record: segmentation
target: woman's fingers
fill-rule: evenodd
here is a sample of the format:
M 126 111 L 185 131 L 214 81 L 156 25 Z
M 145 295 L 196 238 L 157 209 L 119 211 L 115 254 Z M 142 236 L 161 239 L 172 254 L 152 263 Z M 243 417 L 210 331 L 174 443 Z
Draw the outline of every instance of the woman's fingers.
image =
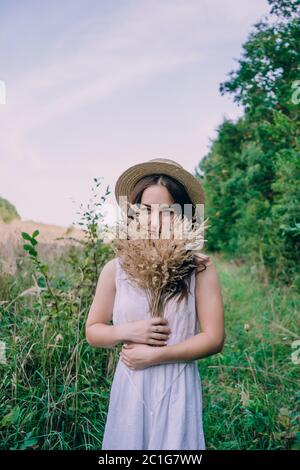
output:
M 157 325 L 152 325 L 151 328 L 151 333 L 152 335 L 156 334 L 169 335 L 171 333 L 171 329 L 169 327 Z
M 153 345 L 163 346 L 167 344 L 167 339 L 163 340 L 159 340 L 150 338 L 149 342 L 148 343 L 148 344 Z
M 156 333 L 152 333 L 151 336 L 151 338 L 159 340 L 167 340 L 169 338 L 169 334 Z
M 150 319 L 151 324 L 153 325 L 164 324 L 164 325 L 168 323 L 168 320 L 166 318 L 158 317 L 154 317 Z
M 123 354 L 120 354 L 120 358 L 121 360 L 127 367 L 132 368 L 131 364 L 130 363 L 125 357 Z
M 150 339 L 149 344 L 156 345 L 166 345 L 166 344 L 169 339 L 169 334 L 152 333 Z

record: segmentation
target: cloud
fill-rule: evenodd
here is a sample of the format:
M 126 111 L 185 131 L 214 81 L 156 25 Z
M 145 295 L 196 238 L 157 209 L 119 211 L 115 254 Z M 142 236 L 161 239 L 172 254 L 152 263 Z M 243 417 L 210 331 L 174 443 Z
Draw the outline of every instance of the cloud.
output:
M 139 109 L 127 107 L 128 122 L 142 120 L 148 113 L 147 107 L 143 110 L 142 84 L 146 84 L 154 97 L 157 86 L 159 94 L 164 90 L 160 85 L 165 77 L 169 77 L 172 82 L 189 73 L 196 73 L 191 89 L 173 88 L 174 100 L 183 96 L 182 103 L 192 103 L 201 86 L 201 96 L 207 95 L 211 101 L 209 111 L 204 104 L 190 131 L 182 128 L 174 140 L 173 149 L 169 144 L 172 140 L 173 128 L 162 130 L 161 140 L 153 143 L 159 149 L 168 148 L 168 153 L 176 155 L 178 148 L 182 149 L 195 147 L 195 137 L 199 130 L 202 134 L 200 145 L 204 147 L 205 137 L 221 116 L 221 101 L 210 98 L 218 92 L 210 77 L 218 81 L 214 70 L 234 48 L 237 52 L 249 26 L 250 17 L 256 20 L 265 9 L 266 0 L 241 1 L 243 7 L 237 6 L 236 0 L 163 0 L 151 0 L 103 2 L 95 1 L 33 2 L 29 0 L 23 4 L 19 3 L 7 8 L 5 14 L 0 14 L 0 53 L 1 61 L 0 78 L 7 82 L 7 103 L 0 106 L 0 150 L 2 186 L 9 190 L 9 180 L 16 177 L 16 192 L 23 179 L 30 180 L 32 187 L 41 174 L 43 178 L 50 176 L 52 186 L 58 160 L 61 172 L 70 172 L 70 160 L 72 164 L 71 178 L 77 182 L 85 170 L 91 172 L 98 166 L 99 147 L 88 146 L 89 160 L 85 155 L 84 135 L 80 148 L 64 147 L 65 142 L 52 139 L 58 128 L 64 129 L 68 140 L 68 121 L 73 122 L 72 135 L 78 136 L 81 131 L 80 119 L 85 118 L 92 129 L 89 136 L 96 141 L 96 133 L 102 132 L 95 125 L 95 103 L 99 103 L 99 112 L 96 117 L 101 116 L 101 103 L 105 103 L 110 110 L 110 102 L 119 91 L 133 93 L 136 86 L 140 94 L 137 99 L 141 104 Z M 107 165 L 100 170 L 103 174 L 116 171 L 116 166 Z M 149 120 L 149 132 L 159 133 L 156 122 Z M 155 109 L 168 117 L 167 109 L 162 109 L 159 101 Z M 113 150 L 106 157 L 109 164 L 114 160 Z M 112 119 L 110 132 L 112 136 L 117 132 Z M 124 129 L 118 131 L 126 137 L 127 127 L 124 121 Z M 110 149 L 118 150 L 112 137 Z M 201 85 L 197 84 L 197 75 L 202 73 Z M 168 89 L 165 81 L 163 85 L 167 96 Z M 195 105 L 190 114 L 197 112 Z M 80 118 L 74 122 L 75 114 Z M 145 115 L 137 115 L 142 111 Z
M 235 34 L 232 30 L 232 20 L 237 24 L 245 18 L 249 9 L 253 10 L 261 0 L 251 2 L 244 8 L 236 8 L 236 2 L 230 0 L 206 1 L 191 0 L 187 2 L 173 0 L 164 2 L 154 1 L 127 2 L 127 8 L 114 11 L 109 23 L 101 22 L 101 10 L 95 18 L 85 19 L 84 27 L 66 25 L 70 30 L 69 34 L 63 31 L 57 39 L 49 38 L 50 42 L 54 40 L 49 61 L 46 56 L 36 65 L 8 83 L 12 103 L 12 107 L 7 110 L 7 119 L 11 119 L 22 134 L 42 125 L 62 114 L 69 113 L 92 102 L 104 100 L 120 88 L 132 85 L 194 62 L 203 62 L 208 56 L 207 50 L 211 41 L 220 43 L 229 26 L 231 37 Z M 73 39 L 74 45 L 72 52 L 68 45 Z M 78 30 L 82 32 L 81 36 L 76 36 Z M 219 26 L 212 28 L 212 24 Z

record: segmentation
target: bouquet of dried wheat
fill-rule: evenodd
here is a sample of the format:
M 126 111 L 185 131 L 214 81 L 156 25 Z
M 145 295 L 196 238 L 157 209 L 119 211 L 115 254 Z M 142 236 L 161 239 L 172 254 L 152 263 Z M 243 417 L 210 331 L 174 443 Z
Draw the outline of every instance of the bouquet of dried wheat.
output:
M 117 225 L 117 235 L 112 241 L 112 247 L 116 255 L 121 261 L 122 267 L 127 274 L 130 282 L 145 292 L 148 302 L 151 316 L 163 316 L 165 305 L 170 296 L 174 295 L 175 287 L 178 281 L 190 275 L 193 270 L 199 266 L 197 258 L 205 262 L 209 257 L 199 250 L 205 240 L 203 236 L 206 220 L 196 228 L 191 223 L 185 216 L 182 218 L 175 214 L 172 223 L 172 235 L 164 239 L 164 231 L 159 238 L 148 237 L 148 228 L 141 227 L 137 228 L 136 220 L 129 224 L 121 221 Z

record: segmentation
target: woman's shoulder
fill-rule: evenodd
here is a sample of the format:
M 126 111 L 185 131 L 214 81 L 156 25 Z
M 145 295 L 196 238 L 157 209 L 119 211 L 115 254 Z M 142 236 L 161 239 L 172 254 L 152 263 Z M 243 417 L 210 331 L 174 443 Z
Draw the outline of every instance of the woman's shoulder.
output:
M 116 268 L 119 259 L 117 258 L 119 257 L 115 257 L 109 260 L 104 264 L 103 269 L 105 269 L 107 271 L 113 272 Z
M 116 280 L 118 269 L 117 262 L 118 264 L 118 258 L 116 257 L 107 261 L 102 267 L 100 275 L 103 276 L 104 276 L 109 279 L 116 285 Z
M 213 261 L 211 257 L 208 255 L 204 253 L 196 253 L 195 256 L 198 263 L 203 266 L 204 264 L 207 268 L 208 267 L 213 265 Z

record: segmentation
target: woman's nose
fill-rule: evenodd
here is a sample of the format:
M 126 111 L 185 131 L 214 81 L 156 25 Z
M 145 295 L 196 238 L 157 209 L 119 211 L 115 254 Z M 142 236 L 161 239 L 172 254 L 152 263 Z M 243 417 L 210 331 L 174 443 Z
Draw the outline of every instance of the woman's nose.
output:
M 149 223 L 150 228 L 152 233 L 157 233 L 160 227 L 159 213 L 157 214 L 153 213 L 150 218 Z

